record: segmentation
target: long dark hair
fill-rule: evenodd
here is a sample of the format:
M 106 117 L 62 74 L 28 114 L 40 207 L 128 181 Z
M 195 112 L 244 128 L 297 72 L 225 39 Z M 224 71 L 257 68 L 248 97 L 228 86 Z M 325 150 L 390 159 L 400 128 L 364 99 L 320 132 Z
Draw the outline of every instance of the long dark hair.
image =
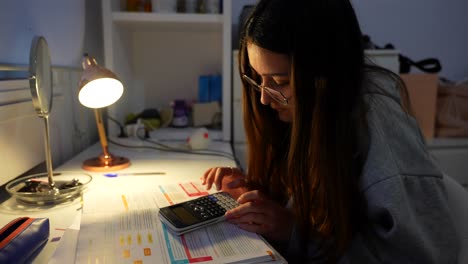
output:
M 362 97 L 365 72 L 375 70 L 393 75 L 388 71 L 365 64 L 361 30 L 350 0 L 260 0 L 246 22 L 241 34 L 239 58 L 239 71 L 249 76 L 254 76 L 249 64 L 246 44 L 253 44 L 269 50 L 289 56 L 291 62 L 290 75 L 290 84 L 295 103 L 292 122 L 288 124 L 278 120 L 277 115 L 271 108 L 260 104 L 260 96 L 244 82 L 243 99 L 244 122 L 248 146 L 248 181 L 252 188 L 261 190 L 281 203 L 292 197 L 296 223 L 302 236 L 304 246 L 311 237 L 327 242 L 322 256 L 330 260 L 338 258 L 346 250 L 364 215 L 365 203 L 359 191 L 358 183 L 366 153 L 360 151 L 359 140 L 366 131 L 365 107 Z

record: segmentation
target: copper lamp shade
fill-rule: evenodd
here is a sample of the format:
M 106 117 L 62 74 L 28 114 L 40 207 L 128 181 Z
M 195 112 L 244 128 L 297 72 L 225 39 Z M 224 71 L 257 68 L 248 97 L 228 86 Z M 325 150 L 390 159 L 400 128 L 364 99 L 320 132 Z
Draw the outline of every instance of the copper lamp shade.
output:
M 84 161 L 82 166 L 84 170 L 99 172 L 113 171 L 123 169 L 129 166 L 130 162 L 128 158 L 116 156 L 110 153 L 108 149 L 108 143 L 101 113 L 101 108 L 111 105 L 117 101 L 123 95 L 123 85 L 113 72 L 103 67 L 99 66 L 94 58 L 85 54 L 83 60 L 82 65 L 84 70 L 80 79 L 78 96 L 80 103 L 87 107 L 94 109 L 99 136 L 103 152 L 99 157 L 95 157 Z

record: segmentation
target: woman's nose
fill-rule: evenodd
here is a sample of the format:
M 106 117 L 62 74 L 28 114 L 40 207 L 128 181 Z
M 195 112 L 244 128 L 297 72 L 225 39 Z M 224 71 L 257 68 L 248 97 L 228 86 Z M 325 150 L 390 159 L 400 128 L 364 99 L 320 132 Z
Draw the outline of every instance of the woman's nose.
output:
M 260 94 L 261 92 L 260 102 L 264 105 L 269 105 L 271 101 L 271 97 L 270 96 L 265 90 L 266 89 L 261 89 L 261 90 Z

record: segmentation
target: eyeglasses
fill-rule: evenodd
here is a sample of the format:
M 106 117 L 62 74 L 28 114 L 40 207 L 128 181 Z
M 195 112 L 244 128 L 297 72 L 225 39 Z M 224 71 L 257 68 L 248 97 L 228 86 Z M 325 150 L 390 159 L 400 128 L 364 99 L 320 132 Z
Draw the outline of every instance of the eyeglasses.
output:
M 279 103 L 283 105 L 288 105 L 288 98 L 285 97 L 280 91 L 264 86 L 257 84 L 254 80 L 247 76 L 248 75 L 242 74 L 242 78 L 250 84 L 256 91 L 260 92 L 263 90 L 273 99 Z

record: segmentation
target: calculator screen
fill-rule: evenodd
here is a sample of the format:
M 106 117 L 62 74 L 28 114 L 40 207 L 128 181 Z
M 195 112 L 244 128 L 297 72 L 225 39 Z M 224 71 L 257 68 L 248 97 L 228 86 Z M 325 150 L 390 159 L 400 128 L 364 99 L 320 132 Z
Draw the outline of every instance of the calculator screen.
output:
M 199 221 L 199 220 L 183 207 L 181 206 L 177 206 L 173 208 L 173 212 L 177 215 L 180 221 L 187 225 L 190 225 Z

